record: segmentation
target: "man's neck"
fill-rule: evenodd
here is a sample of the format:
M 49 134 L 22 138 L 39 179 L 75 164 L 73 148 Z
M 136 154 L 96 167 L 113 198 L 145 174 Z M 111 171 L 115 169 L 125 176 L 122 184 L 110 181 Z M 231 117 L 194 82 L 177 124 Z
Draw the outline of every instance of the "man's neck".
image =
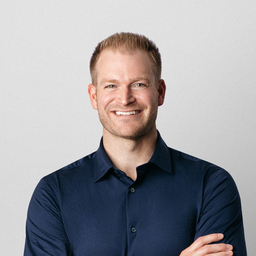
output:
M 150 133 L 144 136 L 142 136 L 136 139 L 128 139 L 116 136 L 113 135 L 105 131 L 103 133 L 103 142 L 104 148 L 111 161 L 116 168 L 126 173 L 126 175 L 136 181 L 137 175 L 136 167 L 143 164 L 147 163 L 153 155 L 156 145 L 157 137 L 157 133 L 156 129 Z

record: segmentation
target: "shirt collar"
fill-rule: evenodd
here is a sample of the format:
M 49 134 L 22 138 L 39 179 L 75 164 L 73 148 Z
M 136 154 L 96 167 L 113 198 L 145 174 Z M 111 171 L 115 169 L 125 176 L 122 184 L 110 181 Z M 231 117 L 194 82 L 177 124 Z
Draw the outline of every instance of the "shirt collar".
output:
M 95 154 L 94 160 L 95 162 L 94 177 L 94 181 L 96 182 L 100 179 L 107 173 L 109 169 L 114 168 L 113 164 L 112 163 L 106 153 L 103 144 L 103 138 L 101 138 L 100 145 L 98 149 Z
M 163 140 L 159 132 L 158 131 L 157 143 L 156 148 L 149 162 L 154 164 L 161 168 L 163 170 L 167 172 L 172 173 L 171 155 L 168 147 Z M 110 169 L 114 167 L 112 163 L 106 153 L 103 146 L 103 139 L 101 138 L 100 146 L 99 147 L 95 154 L 94 160 L 95 162 L 94 177 L 94 181 L 96 182 L 104 176 Z
M 157 143 L 156 148 L 154 153 L 149 161 L 150 162 L 156 165 L 162 169 L 163 170 L 169 173 L 172 173 L 172 164 L 170 151 L 168 147 L 162 138 L 159 132 L 158 131 Z

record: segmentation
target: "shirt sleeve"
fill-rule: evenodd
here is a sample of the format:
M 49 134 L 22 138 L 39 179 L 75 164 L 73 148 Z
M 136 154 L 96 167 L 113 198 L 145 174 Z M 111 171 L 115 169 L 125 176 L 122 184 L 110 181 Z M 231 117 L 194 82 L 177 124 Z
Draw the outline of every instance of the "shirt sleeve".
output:
M 222 169 L 216 170 L 208 170 L 205 177 L 204 182 L 201 210 L 196 229 L 196 234 L 195 239 L 201 236 L 213 233 L 224 233 L 224 238 L 222 242 L 231 244 L 233 247 L 234 255 L 239 256 L 247 256 L 246 249 L 243 224 L 240 197 L 234 181 L 228 172 Z
M 65 230 L 62 220 L 58 197 L 56 191 L 57 190 L 56 185 L 52 182 L 46 182 L 45 179 L 42 179 L 37 186 L 33 194 L 29 205 L 27 218 L 26 229 L 26 240 L 25 245 L 24 256 L 45 256 L 49 255 L 56 256 L 71 256 L 72 254 L 70 247 L 69 241 L 67 236 Z

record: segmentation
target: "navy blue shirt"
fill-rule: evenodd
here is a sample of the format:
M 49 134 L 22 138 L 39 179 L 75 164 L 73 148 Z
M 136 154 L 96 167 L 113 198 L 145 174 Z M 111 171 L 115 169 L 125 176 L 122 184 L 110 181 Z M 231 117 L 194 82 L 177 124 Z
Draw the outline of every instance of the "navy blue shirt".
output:
M 232 178 L 225 170 L 212 164 L 167 147 L 158 133 L 158 139 L 155 151 L 149 162 L 137 168 L 137 180 L 134 181 L 123 172 L 115 168 L 104 151 L 102 141 L 97 151 L 43 178 L 36 187 L 29 206 L 26 230 L 25 256 L 38 256 L 42 255 L 63 256 L 69 255 L 80 256 L 177 256 L 198 237 L 213 233 L 223 233 L 225 237 L 223 242 L 232 244 L 234 248 L 234 254 L 238 256 L 245 256 L 246 252 L 240 200 L 236 186 Z

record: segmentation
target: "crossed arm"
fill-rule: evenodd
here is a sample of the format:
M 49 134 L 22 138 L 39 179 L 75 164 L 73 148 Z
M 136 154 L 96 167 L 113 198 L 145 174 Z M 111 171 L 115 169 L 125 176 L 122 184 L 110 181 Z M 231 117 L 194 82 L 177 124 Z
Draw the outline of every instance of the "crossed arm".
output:
M 200 237 L 180 254 L 180 256 L 224 256 L 233 255 L 233 246 L 225 243 L 212 244 L 210 243 L 218 242 L 224 238 L 223 234 L 211 234 L 204 236 Z

